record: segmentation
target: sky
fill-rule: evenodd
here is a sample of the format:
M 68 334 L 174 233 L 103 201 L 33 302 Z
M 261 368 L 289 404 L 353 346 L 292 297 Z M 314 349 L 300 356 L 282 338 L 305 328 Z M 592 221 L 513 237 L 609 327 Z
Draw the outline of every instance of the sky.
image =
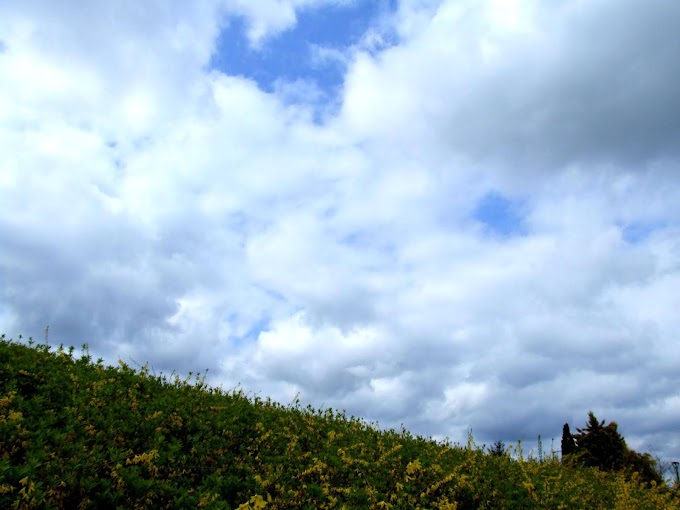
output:
M 680 86 L 680 4 L 675 0 L 257 0 L 62 2 L 0 2 L 0 333 L 43 340 L 48 325 L 50 344 L 83 345 L 109 362 L 146 363 L 157 372 L 208 372 L 208 383 L 277 401 L 337 409 L 389 428 L 464 442 L 470 429 L 478 443 L 532 441 L 539 435 L 558 449 L 563 424 L 585 426 L 588 411 L 618 424 L 630 447 L 680 461 Z

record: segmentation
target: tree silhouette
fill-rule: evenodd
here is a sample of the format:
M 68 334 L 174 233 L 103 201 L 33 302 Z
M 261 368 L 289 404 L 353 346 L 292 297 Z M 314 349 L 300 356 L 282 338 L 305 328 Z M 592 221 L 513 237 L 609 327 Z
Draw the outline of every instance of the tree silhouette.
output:
M 624 455 L 628 449 L 625 441 L 618 431 L 618 426 L 616 422 L 612 422 L 605 427 L 603 419 L 600 423 L 591 410 L 586 427 L 582 429 L 577 429 L 578 433 L 574 435 L 577 451 L 580 456 L 580 460 L 584 465 L 598 468 L 609 471 L 622 469 L 624 464 Z
M 574 438 L 571 433 L 568 423 L 565 423 L 563 427 L 562 437 L 561 444 L 561 453 L 563 458 L 575 452 L 576 447 L 575 443 Z
M 493 456 L 504 456 L 506 453 L 506 446 L 504 442 L 500 440 L 497 440 L 492 446 L 488 448 L 489 454 Z
M 613 421 L 606 425 L 604 420 L 599 421 L 591 410 L 588 414 L 588 422 L 584 428 L 577 428 L 577 434 L 571 434 L 567 423 L 563 426 L 562 447 L 563 460 L 568 455 L 570 460 L 586 466 L 593 467 L 607 471 L 625 471 L 630 474 L 637 472 L 642 481 L 660 484 L 664 481 L 650 453 L 641 454 L 633 450 L 629 449 L 623 437 L 618 431 L 618 424 Z

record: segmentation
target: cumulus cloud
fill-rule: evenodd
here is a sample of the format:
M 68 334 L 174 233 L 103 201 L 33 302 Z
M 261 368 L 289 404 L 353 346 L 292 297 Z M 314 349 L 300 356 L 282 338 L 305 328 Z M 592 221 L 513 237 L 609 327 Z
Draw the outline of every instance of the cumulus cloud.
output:
M 157 370 L 210 370 L 212 383 L 264 394 L 288 404 L 299 394 L 303 402 L 339 408 L 382 424 L 462 440 L 469 427 L 481 441 L 558 436 L 565 421 L 581 426 L 588 410 L 619 423 L 631 445 L 677 455 L 680 445 L 672 439 L 680 410 L 677 394 L 680 262 L 680 211 L 678 93 L 672 79 L 680 70 L 676 3 L 594 2 L 470 2 L 402 0 L 353 46 L 333 55 L 347 67 L 339 107 L 319 121 L 303 97 L 316 92 L 301 82 L 260 91 L 255 81 L 207 69 L 221 27 L 235 16 L 246 17 L 249 43 L 264 50 L 283 29 L 293 31 L 299 9 L 328 9 L 332 1 L 248 2 L 90 6 L 28 2 L 0 6 L 0 197 L 4 213 L 0 218 L 0 331 L 40 336 L 45 325 L 57 342 L 89 343 L 96 354 L 150 363 Z
M 677 38 L 671 22 L 678 8 L 673 2 L 661 2 L 649 7 L 628 2 L 621 6 L 605 0 L 586 4 L 580 2 L 556 5 L 543 2 L 501 2 L 461 2 L 445 2 L 424 6 L 419 2 L 404 2 L 396 23 L 405 42 L 376 55 L 360 54 L 347 76 L 344 103 L 344 118 L 352 130 L 366 137 L 384 136 L 384 125 L 390 126 L 396 142 L 408 143 L 414 130 L 425 131 L 431 140 L 431 150 L 453 150 L 458 154 L 499 163 L 507 161 L 544 170 L 584 161 L 637 167 L 660 156 L 678 157 L 672 148 L 678 145 L 680 97 L 673 85 L 677 71 Z M 415 25 L 404 28 L 405 19 Z

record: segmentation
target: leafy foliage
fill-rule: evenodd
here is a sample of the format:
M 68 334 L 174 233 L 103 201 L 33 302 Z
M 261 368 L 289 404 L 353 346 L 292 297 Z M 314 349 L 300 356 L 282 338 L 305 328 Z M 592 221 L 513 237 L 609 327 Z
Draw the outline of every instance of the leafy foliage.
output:
M 490 455 L 470 439 L 465 447 L 415 436 L 406 431 L 383 431 L 359 419 L 329 410 L 302 409 L 298 403 L 285 407 L 270 401 L 247 397 L 242 391 L 227 392 L 207 386 L 200 374 L 191 379 L 150 375 L 146 367 L 136 371 L 121 361 L 117 367 L 104 366 L 101 360 L 93 362 L 85 345 L 81 357 L 73 355 L 74 348 L 52 350 L 46 345 L 28 346 L 7 340 L 0 338 L 0 508 L 17 509 L 44 508 L 190 508 L 229 509 L 339 508 L 450 509 L 680 509 L 680 504 L 665 487 L 647 487 L 636 478 L 577 465 L 570 467 L 548 457 L 546 461 Z

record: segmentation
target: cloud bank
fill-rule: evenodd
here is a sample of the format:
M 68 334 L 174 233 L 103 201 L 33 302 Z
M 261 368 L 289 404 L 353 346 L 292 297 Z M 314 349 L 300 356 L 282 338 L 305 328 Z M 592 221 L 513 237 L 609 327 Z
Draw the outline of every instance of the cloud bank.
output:
M 221 31 L 237 18 L 245 20 L 247 51 L 266 51 L 283 31 L 294 33 L 299 12 L 339 7 L 330 1 L 244 2 L 236 0 L 202 4 L 122 2 L 113 6 L 25 2 L 0 6 L 0 295 L 0 332 L 41 337 L 47 324 L 52 339 L 78 345 L 85 342 L 108 360 L 132 358 L 166 371 L 210 370 L 210 382 L 268 395 L 287 404 L 298 394 L 303 402 L 339 408 L 387 426 L 404 426 L 418 433 L 462 440 L 470 427 L 479 441 L 558 438 L 564 421 L 580 427 L 588 410 L 618 423 L 632 447 L 680 456 L 676 427 L 680 419 L 680 347 L 680 153 L 680 40 L 675 25 L 680 5 L 673 1 L 497 2 L 403 0 L 386 12 L 353 44 L 333 54 L 345 67 L 342 89 L 320 119 L 301 91 L 263 91 L 251 77 L 229 75 L 210 67 Z

